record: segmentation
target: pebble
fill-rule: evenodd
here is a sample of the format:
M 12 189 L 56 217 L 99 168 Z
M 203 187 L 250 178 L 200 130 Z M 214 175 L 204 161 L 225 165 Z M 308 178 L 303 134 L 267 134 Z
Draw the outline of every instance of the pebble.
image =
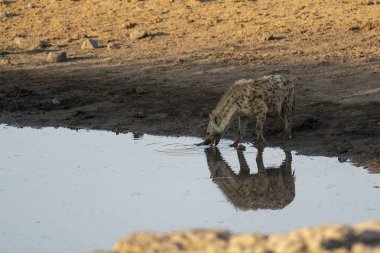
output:
M 270 34 L 271 35 L 266 35 L 264 38 L 265 41 L 271 41 L 276 39 L 276 37 L 274 35 Z
M 31 50 L 42 49 L 46 47 L 47 46 L 46 43 L 45 43 L 41 41 L 29 39 L 21 37 L 16 37 L 14 40 L 17 47 L 21 49 L 27 50 Z
M 7 18 L 14 16 L 16 16 L 16 14 L 11 12 L 5 11 L 1 10 L 3 11 L 0 11 L 0 17 Z
M 54 98 L 53 97 L 52 102 L 54 105 L 59 105 L 60 104 L 60 100 L 56 98 Z
M 148 36 L 148 34 L 146 30 L 135 30 L 131 32 L 129 36 L 132 41 L 144 38 Z
M 360 241 L 370 244 L 372 243 L 375 244 L 379 242 L 380 240 L 380 233 L 379 231 L 375 231 L 367 230 L 368 231 L 364 231 L 358 235 Z
M 73 34 L 71 37 L 72 40 L 77 40 L 86 38 L 88 37 L 84 34 L 76 33 L 77 34 Z
M 342 163 L 349 161 L 349 159 L 348 158 L 338 157 L 338 161 Z
M 86 39 L 83 43 L 81 47 L 81 49 L 94 49 L 98 48 L 98 44 L 97 40 L 91 39 Z
M 113 42 L 109 42 L 108 44 L 107 42 L 107 50 L 117 49 L 118 47 L 118 45 L 117 44 Z
M 122 24 L 122 28 L 129 29 L 135 28 L 137 25 L 137 23 L 127 22 Z
M 6 65 L 10 64 L 10 60 L 8 59 L 1 59 L 0 61 L 0 65 Z
M 176 63 L 183 63 L 186 61 L 182 58 L 180 58 L 176 60 Z
M 50 52 L 47 57 L 47 61 L 53 63 L 66 61 L 67 60 L 67 56 L 66 52 Z
M 357 32 L 361 30 L 362 29 L 358 26 L 353 26 L 349 28 L 349 31 Z
M 286 37 L 280 36 L 278 36 L 271 34 L 264 36 L 264 40 L 266 41 L 281 40 L 285 38 Z
M 133 117 L 136 118 L 144 118 L 147 116 L 144 114 L 145 113 L 141 111 L 136 109 L 132 109 Z
M 28 3 L 27 7 L 30 8 L 35 8 L 38 6 L 36 4 L 32 3 Z
M 0 0 L 0 5 L 8 5 L 12 3 L 12 0 Z

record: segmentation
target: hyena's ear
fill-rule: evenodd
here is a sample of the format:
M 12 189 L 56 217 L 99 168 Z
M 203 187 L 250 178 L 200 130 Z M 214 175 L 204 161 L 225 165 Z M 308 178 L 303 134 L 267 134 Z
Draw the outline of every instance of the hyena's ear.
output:
M 218 116 L 214 116 L 214 122 L 218 127 L 220 125 L 221 121 L 221 117 L 217 115 Z

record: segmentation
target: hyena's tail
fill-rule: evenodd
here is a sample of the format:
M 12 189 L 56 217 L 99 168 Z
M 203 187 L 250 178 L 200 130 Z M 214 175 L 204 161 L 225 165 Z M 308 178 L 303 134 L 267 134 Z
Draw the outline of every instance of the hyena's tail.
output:
M 292 87 L 294 87 L 293 83 L 289 80 L 285 80 L 284 84 L 289 87 L 289 93 L 293 94 L 294 90 L 294 88 Z M 292 111 L 296 110 L 295 109 L 295 99 L 293 95 L 292 97 Z

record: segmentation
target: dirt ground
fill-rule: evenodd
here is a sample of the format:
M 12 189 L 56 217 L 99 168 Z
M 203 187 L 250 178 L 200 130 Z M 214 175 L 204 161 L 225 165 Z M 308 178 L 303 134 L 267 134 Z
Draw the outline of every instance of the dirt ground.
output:
M 117 132 L 137 132 L 167 135 L 203 136 L 208 120 L 208 114 L 226 89 L 237 79 L 258 77 L 269 74 L 280 74 L 294 82 L 296 103 L 294 122 L 295 139 L 285 141 L 275 136 L 283 129 L 280 119 L 267 119 L 264 135 L 269 146 L 289 147 L 301 154 L 336 156 L 342 161 L 349 159 L 361 165 L 368 166 L 370 171 L 380 173 L 380 1 L 276 0 L 218 0 L 214 1 L 180 0 L 16 0 L 0 0 L 0 122 L 20 126 L 61 126 L 73 128 L 105 129 Z M 56 63 L 47 62 L 48 52 L 67 52 L 67 61 Z M 97 39 L 99 47 L 94 49 L 80 49 L 85 38 Z M 144 31 L 148 34 L 140 39 L 132 39 L 133 31 Z M 252 141 L 254 121 L 249 126 L 246 140 Z M 234 121 L 226 137 L 232 138 L 237 127 Z M 25 38 L 27 45 L 16 45 L 15 37 Z

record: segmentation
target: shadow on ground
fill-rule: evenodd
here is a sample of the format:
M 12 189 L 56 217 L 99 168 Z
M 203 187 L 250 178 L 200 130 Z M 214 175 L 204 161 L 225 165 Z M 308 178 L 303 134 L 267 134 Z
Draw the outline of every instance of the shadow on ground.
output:
M 380 92 L 377 88 L 380 74 L 372 68 L 374 62 L 350 63 L 344 65 L 322 62 L 313 62 L 298 64 L 255 65 L 254 63 L 238 64 L 231 64 L 227 62 L 211 62 L 195 58 L 185 58 L 180 61 L 160 61 L 129 64 L 106 63 L 81 65 L 75 62 L 59 64 L 44 68 L 22 69 L 12 67 L 0 71 L 0 122 L 20 126 L 58 126 L 74 128 L 104 129 L 119 132 L 132 131 L 164 135 L 180 135 L 203 136 L 206 127 L 209 113 L 225 90 L 237 79 L 257 77 L 269 74 L 281 74 L 295 83 L 296 108 L 293 119 L 296 139 L 283 141 L 276 136 L 282 129 L 281 119 L 267 119 L 264 133 L 269 146 L 277 146 L 294 149 L 300 153 L 310 155 L 338 156 L 341 161 L 350 159 L 362 165 L 369 165 L 379 157 L 380 144 Z M 226 134 L 226 138 L 233 138 L 238 123 L 234 122 Z M 247 128 L 248 141 L 252 141 L 254 121 Z M 373 172 L 380 171 L 378 166 L 374 163 L 370 166 Z

